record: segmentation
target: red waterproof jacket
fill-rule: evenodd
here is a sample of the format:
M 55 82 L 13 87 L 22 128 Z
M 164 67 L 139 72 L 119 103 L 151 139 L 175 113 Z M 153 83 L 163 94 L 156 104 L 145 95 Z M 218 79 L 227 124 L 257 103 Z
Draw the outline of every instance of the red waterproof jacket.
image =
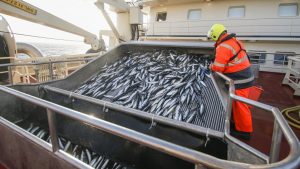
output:
M 235 34 L 225 34 L 216 42 L 215 47 L 215 58 L 214 62 L 210 68 L 214 71 L 220 72 L 224 74 L 230 78 L 234 80 L 235 87 L 236 89 L 240 89 L 247 88 L 252 86 L 254 81 L 254 76 L 252 71 L 250 62 L 247 54 L 242 43 L 235 38 Z

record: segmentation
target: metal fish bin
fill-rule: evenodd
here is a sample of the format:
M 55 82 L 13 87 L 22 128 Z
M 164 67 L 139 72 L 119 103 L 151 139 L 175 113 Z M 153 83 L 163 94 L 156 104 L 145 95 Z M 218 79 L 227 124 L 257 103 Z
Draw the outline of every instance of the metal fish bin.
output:
M 226 98 L 222 98 L 227 89 L 217 86 L 220 82 L 212 76 L 207 68 L 210 61 L 213 50 L 211 46 L 173 43 L 132 43 L 122 44 L 95 59 L 65 79 L 34 85 L 16 85 L 11 88 L 56 104 L 111 123 L 172 143 L 225 160 L 243 161 L 243 159 L 237 159 L 230 153 L 233 149 L 232 144 L 224 140 Z M 91 125 L 72 119 L 60 114 L 56 114 L 56 126 L 59 149 L 93 168 L 109 168 L 113 169 L 122 168 L 194 168 L 193 164 L 165 153 L 155 150 L 132 141 L 97 129 Z M 38 147 L 27 138 L 22 137 L 12 131 L 19 130 L 26 131 L 30 137 L 41 140 L 45 143 L 51 144 L 50 134 L 46 109 L 6 93 L 0 92 L 2 100 L 0 104 L 1 114 L 1 119 L 5 124 L 12 123 L 11 128 L 0 125 L 0 132 L 5 135 L 0 140 L 0 158 L 2 162 L 11 168 L 23 168 L 23 165 L 30 168 L 40 168 L 45 161 L 53 161 L 45 168 L 73 168 L 68 162 L 52 156 L 49 151 Z M 255 163 L 265 163 L 262 159 L 257 159 Z M 34 160 L 37 153 L 42 160 Z

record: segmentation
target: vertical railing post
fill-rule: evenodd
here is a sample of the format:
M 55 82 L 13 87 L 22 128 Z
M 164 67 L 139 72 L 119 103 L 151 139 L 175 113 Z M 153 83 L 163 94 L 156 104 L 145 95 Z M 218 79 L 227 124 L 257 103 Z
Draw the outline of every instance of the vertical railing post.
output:
M 11 84 L 13 84 L 12 69 L 11 66 L 8 66 L 8 70 L 9 82 Z
M 39 81 L 39 69 L 37 65 L 34 67 L 34 68 L 36 79 L 37 84 Z
M 292 66 L 293 60 L 288 57 L 287 60 L 288 58 L 288 69 L 292 70 Z
M 50 80 L 53 80 L 53 69 L 52 65 L 53 67 L 51 60 L 49 63 L 49 72 Z
M 278 161 L 281 145 L 282 137 L 282 130 L 281 130 L 279 125 L 276 119 L 274 121 L 273 133 L 272 136 L 272 140 L 270 154 L 270 163 L 273 163 Z
M 49 126 L 50 135 L 51 139 L 52 147 L 53 152 L 55 152 L 59 150 L 58 137 L 57 138 L 56 125 L 56 117 L 55 112 L 51 111 L 53 110 L 47 109 L 48 124 Z
M 235 94 L 235 89 L 233 80 L 230 80 L 229 83 L 228 98 L 227 106 L 226 109 L 226 113 L 225 128 L 225 133 L 230 134 L 230 122 L 232 109 L 233 99 L 231 98 L 231 94 Z
M 230 123 L 232 107 L 233 102 L 232 95 L 236 94 L 235 93 L 235 90 L 234 81 L 221 73 L 217 72 L 214 73 L 216 74 L 226 82 L 223 83 L 228 84 L 229 84 L 228 96 L 227 100 L 228 99 L 225 112 L 225 135 L 230 135 Z

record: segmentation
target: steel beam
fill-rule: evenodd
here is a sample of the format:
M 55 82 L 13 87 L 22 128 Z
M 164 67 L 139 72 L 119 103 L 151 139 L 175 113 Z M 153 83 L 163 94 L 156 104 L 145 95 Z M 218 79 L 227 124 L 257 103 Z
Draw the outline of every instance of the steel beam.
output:
M 278 161 L 281 145 L 282 137 L 282 132 L 279 125 L 278 124 L 275 118 L 274 124 L 272 137 L 272 141 L 270 153 L 270 163 L 273 163 Z
M 20 0 L 15 0 L 14 4 L 13 1 L 7 0 L 0 0 L 0 12 L 11 16 L 26 20 L 32 22 L 50 27 L 56 29 L 71 33 L 80 36 L 85 37 L 84 42 L 91 45 L 94 50 L 98 49 L 100 45 L 97 36 L 81 28 L 62 19 L 43 10 L 24 1 Z M 22 8 L 17 8 L 21 6 L 31 10 L 22 10 Z
M 59 150 L 58 138 L 56 130 L 56 116 L 54 112 L 52 110 L 48 109 L 47 109 L 47 113 L 49 128 L 51 140 L 52 148 L 53 152 L 55 152 Z

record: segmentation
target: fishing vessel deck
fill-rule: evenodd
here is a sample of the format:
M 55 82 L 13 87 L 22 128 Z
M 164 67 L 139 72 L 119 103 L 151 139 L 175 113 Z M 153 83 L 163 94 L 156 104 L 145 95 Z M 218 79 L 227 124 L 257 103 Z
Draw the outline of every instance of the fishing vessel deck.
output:
M 11 87 L 0 86 L 1 101 L 0 106 L 0 130 L 3 136 L 0 140 L 0 169 L 19 168 L 83 168 L 105 168 L 109 161 L 113 161 L 112 169 L 119 165 L 145 169 L 160 168 L 200 168 L 204 167 L 215 168 L 297 168 L 300 163 L 300 130 L 289 125 L 279 111 L 300 104 L 300 58 L 297 62 L 290 62 L 290 56 L 300 56 L 298 28 L 300 24 L 298 0 L 279 0 L 262 2 L 257 0 L 249 1 L 223 0 L 174 0 L 170 1 L 160 0 L 148 0 L 131 2 L 121 0 L 109 1 L 97 0 L 96 4 L 112 30 L 101 30 L 97 36 L 21 0 L 15 0 L 22 4 L 33 8 L 33 12 L 18 9 L 16 5 L 0 1 L 0 12 L 9 15 L 78 35 L 84 38 L 84 42 L 92 46 L 86 53 L 99 52 L 94 54 L 75 56 L 68 58 L 64 56 L 59 60 L 44 57 L 32 47 L 24 52 L 31 56 L 30 60 L 17 62 L 16 57 L 8 54 L 3 63 L 6 81 Z M 121 87 L 112 87 L 114 77 L 109 74 L 109 83 L 101 78 L 96 84 L 103 81 L 103 88 L 98 87 L 98 91 L 107 90 L 104 97 L 91 97 L 75 91 L 77 87 L 83 85 L 105 65 L 115 63 L 119 58 L 133 49 L 144 52 L 149 50 L 168 49 L 184 50 L 188 53 L 205 56 L 213 53 L 213 43 L 206 40 L 206 32 L 214 22 L 225 24 L 228 31 L 236 33 L 238 38 L 243 41 L 253 64 L 258 67 L 259 74 L 255 84 L 262 87 L 264 91 L 258 102 L 240 97 L 234 94 L 234 84 L 232 80 L 220 73 L 206 74 L 210 81 L 200 78 L 207 88 L 203 93 L 203 102 L 207 102 L 206 107 L 203 103 L 198 105 L 202 118 L 196 123 L 189 124 L 191 118 L 185 118 L 187 123 L 182 123 L 178 105 L 167 106 L 164 110 L 159 106 L 155 106 L 155 112 L 162 112 L 171 107 L 175 107 L 175 119 L 150 114 L 136 108 L 156 105 L 143 98 L 140 91 L 134 91 L 130 100 L 132 106 L 126 107 L 129 102 L 119 105 L 110 101 L 115 100 L 114 93 L 122 90 L 121 94 L 125 93 Z M 254 130 L 251 141 L 239 140 L 230 135 L 231 102 L 238 100 L 254 106 L 252 113 Z M 9 53 L 20 53 L 26 48 L 15 42 L 14 35 L 8 27 L 8 23 L 2 19 L 5 30 L 3 35 L 7 40 Z M 283 75 L 291 71 L 292 77 L 297 90 L 281 84 L 290 82 Z M 141 70 L 130 82 L 130 85 L 146 81 Z M 117 16 L 117 22 L 113 23 L 104 6 L 108 6 Z M 109 47 L 106 48 L 102 35 L 109 39 Z M 191 79 L 190 91 L 195 91 L 192 87 L 193 74 L 185 76 Z M 47 131 L 49 133 L 45 143 L 42 139 Z M 165 105 L 166 100 L 162 99 L 157 105 Z M 151 92 L 146 91 L 150 84 L 143 91 L 143 95 Z M 73 157 L 66 153 L 71 148 Z M 269 11 L 262 15 L 256 11 Z M 139 77 L 141 82 L 131 83 Z M 187 100 L 186 107 L 192 106 Z M 159 41 L 148 43 L 139 41 Z M 159 81 L 166 81 L 162 78 L 158 77 Z M 201 111 L 205 107 L 206 115 Z M 34 156 L 40 156 L 37 162 Z M 189 91 L 182 88 L 183 93 Z M 145 71 L 145 65 L 140 69 Z M 213 91 L 215 95 L 208 95 Z M 37 147 L 44 147 L 37 151 Z M 195 92 L 191 92 L 193 97 Z M 126 71 L 117 73 L 122 74 Z
M 288 86 L 282 85 L 281 83 L 284 77 L 284 74 L 279 73 L 263 72 L 259 72 L 259 78 L 256 79 L 256 84 L 262 87 L 264 90 L 259 101 L 263 103 L 271 105 L 277 107 L 281 110 L 298 105 L 300 105 L 300 96 L 293 96 L 294 91 Z M 254 131 L 252 135 L 252 139 L 249 141 L 244 141 L 248 144 L 256 148 L 266 154 L 268 154 L 270 150 L 270 144 L 272 137 L 274 119 L 269 112 L 256 108 L 252 110 L 253 123 Z M 280 159 L 286 157 L 289 151 L 288 144 L 284 138 L 281 146 L 281 150 Z M 299 139 L 300 139 L 300 130 L 293 127 L 291 127 Z
M 247 144 L 253 145 L 253 147 L 259 150 L 264 152 L 266 154 L 271 154 L 268 152 L 270 148 L 269 146 L 271 142 L 270 138 L 272 134 L 273 122 L 274 121 L 271 114 L 266 112 L 261 113 L 257 110 L 254 109 L 253 112 L 255 131 L 252 140 Z M 96 72 L 98 67 L 102 65 L 103 66 L 108 61 L 104 58 L 108 58 L 112 59 L 112 56 L 116 57 L 116 55 L 118 52 L 121 57 L 120 51 L 126 52 L 123 50 L 125 49 L 129 50 L 129 44 L 125 45 L 123 43 L 123 48 L 122 46 L 107 53 L 98 58 L 98 61 L 102 63 L 100 65 L 97 61 L 97 59 L 93 61 L 87 66 L 80 70 L 75 72 L 65 79 L 65 82 L 66 83 L 62 83 L 64 80 L 58 81 L 56 82 L 64 85 L 62 85 L 64 89 L 70 88 L 70 89 L 75 87 L 65 86 L 68 85 L 75 85 L 75 81 L 85 81 L 84 79 L 78 80 L 80 78 L 85 78 L 78 73 L 88 75 L 85 71 L 89 68 Z M 275 94 L 274 90 L 269 90 L 271 84 L 273 89 L 280 90 L 280 88 L 286 86 L 281 86 L 283 75 L 281 74 L 270 73 L 260 72 L 259 77 L 257 80 L 257 84 L 262 86 L 265 88 L 265 92 L 264 92 L 261 100 L 260 101 L 264 103 L 269 103 L 268 101 L 269 97 L 274 98 L 280 98 L 282 94 L 283 95 L 287 95 L 285 92 L 280 95 L 271 95 L 270 94 Z M 282 106 L 277 106 L 281 109 L 286 108 L 286 106 L 293 106 L 293 104 L 288 105 L 285 103 L 280 103 L 281 99 L 276 100 L 273 103 L 282 104 Z M 281 157 L 283 158 L 289 153 L 289 149 L 283 146 L 282 149 L 283 151 Z M 146 45 L 142 48 L 143 44 L 136 44 L 136 48 L 141 50 L 145 48 L 151 47 Z M 155 45 L 152 45 L 153 48 L 159 48 Z M 288 96 L 292 96 L 292 92 L 290 92 Z M 149 127 L 149 123 L 147 123 L 147 130 Z M 95 73 L 89 72 L 90 75 Z M 278 84 L 278 88 L 274 87 Z M 69 93 L 66 97 L 70 97 Z M 164 48 L 162 45 L 160 48 Z M 59 86 L 58 84 L 53 86 Z M 113 114 L 108 112 L 107 114 Z M 113 58 L 116 60 L 118 58 Z M 273 80 L 268 80 L 271 78 Z M 188 140 L 186 138 L 185 142 Z M 195 50 L 196 48 L 191 49 Z M 198 48 L 200 49 L 196 49 L 199 50 L 202 48 Z M 113 60 L 110 61 L 113 63 Z M 175 132 L 178 134 L 178 131 Z M 124 121 L 124 117 L 122 120 Z M 277 79 L 274 78 L 277 77 Z M 290 101 L 287 102 L 290 103 Z M 282 144 L 285 145 L 285 143 Z

